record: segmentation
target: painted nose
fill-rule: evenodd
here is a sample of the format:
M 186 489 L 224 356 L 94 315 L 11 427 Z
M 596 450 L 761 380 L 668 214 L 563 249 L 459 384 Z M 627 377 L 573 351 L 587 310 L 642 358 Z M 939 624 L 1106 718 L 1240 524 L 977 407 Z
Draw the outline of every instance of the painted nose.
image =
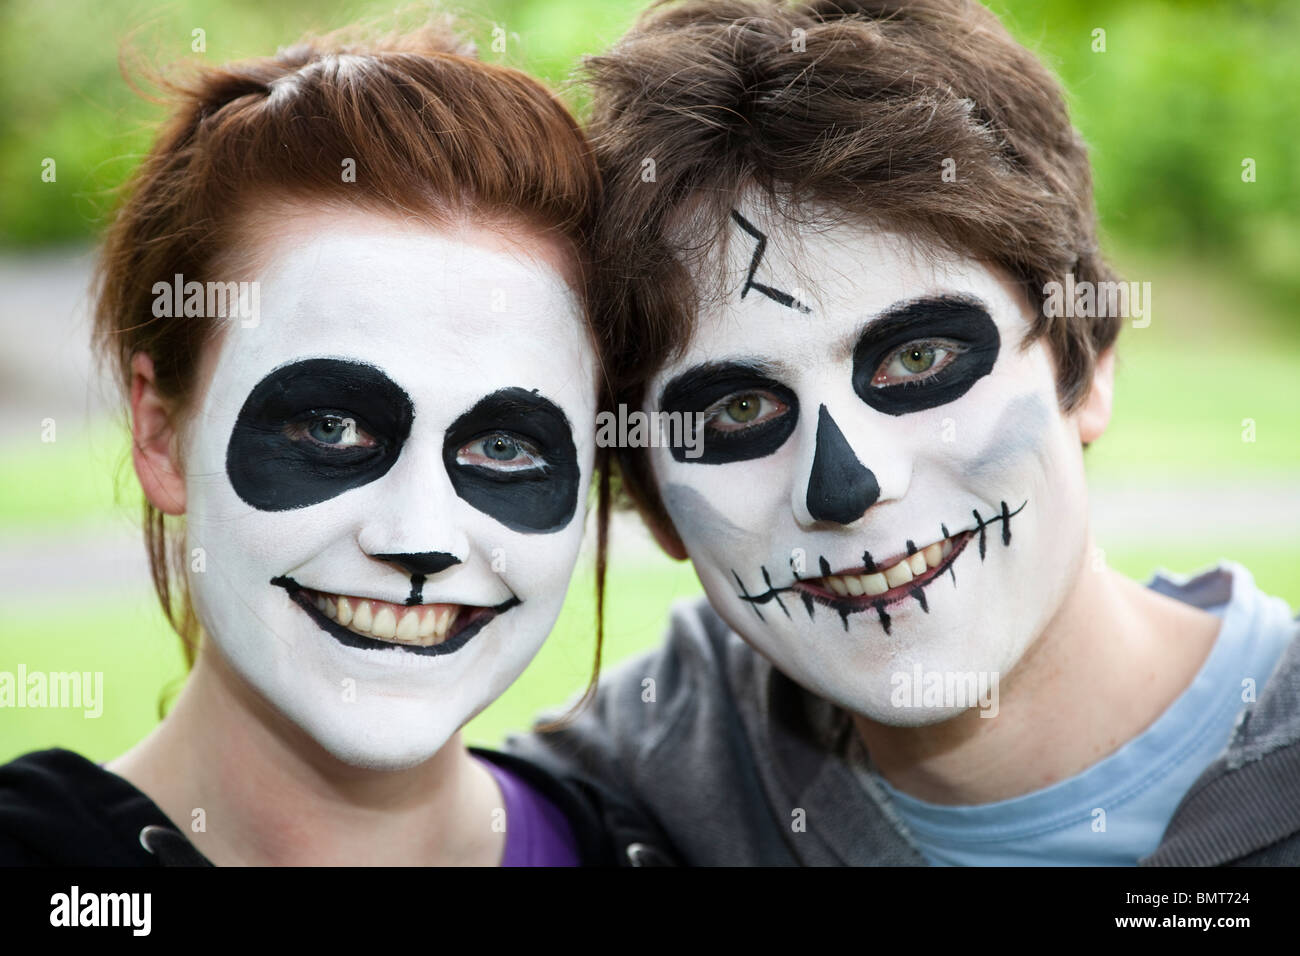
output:
M 435 574 L 453 565 L 461 563 L 461 559 L 452 554 L 443 552 L 424 552 L 420 553 L 395 553 L 373 554 L 374 558 L 392 563 L 402 568 L 411 576 L 427 576 Z
M 859 519 L 880 496 L 880 488 L 874 473 L 860 462 L 824 404 L 820 406 L 814 457 L 807 488 L 806 503 L 809 514 L 815 520 L 848 525 Z

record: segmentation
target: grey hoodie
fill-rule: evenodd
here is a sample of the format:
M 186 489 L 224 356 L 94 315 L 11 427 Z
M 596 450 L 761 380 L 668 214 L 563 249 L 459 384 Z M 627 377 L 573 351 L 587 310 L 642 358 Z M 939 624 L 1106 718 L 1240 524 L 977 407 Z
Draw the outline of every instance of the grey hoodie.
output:
M 560 776 L 592 783 L 620 802 L 620 817 L 649 821 L 626 841 L 645 841 L 657 827 L 667 856 L 698 865 L 926 865 L 886 796 L 869 778 L 855 771 L 848 754 L 853 728 L 847 712 L 794 684 L 732 631 L 703 598 L 674 607 L 667 639 L 660 648 L 627 661 L 604 676 L 594 704 L 562 731 L 510 738 L 505 749 L 543 764 Z M 1300 639 L 1294 620 L 1274 614 L 1256 616 L 1263 626 L 1290 628 L 1291 640 L 1257 700 L 1242 711 L 1228 746 L 1202 773 L 1180 802 L 1157 849 L 1141 865 L 1300 865 Z M 1214 607 L 1230 600 L 1267 600 L 1258 594 L 1232 594 L 1232 570 L 1224 566 L 1181 585 L 1159 578 L 1151 586 L 1196 606 Z M 642 842 L 628 842 L 628 858 L 658 856 Z

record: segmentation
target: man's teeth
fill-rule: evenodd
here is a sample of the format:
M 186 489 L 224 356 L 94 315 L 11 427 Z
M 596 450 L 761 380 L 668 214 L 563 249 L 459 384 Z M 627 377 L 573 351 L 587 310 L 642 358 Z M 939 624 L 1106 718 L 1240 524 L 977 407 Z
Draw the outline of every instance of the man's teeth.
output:
M 951 539 L 944 539 L 910 555 L 889 568 L 873 573 L 828 576 L 821 579 L 825 586 L 838 595 L 846 597 L 877 596 L 889 590 L 909 583 L 928 569 L 936 568 L 952 553 L 953 547 Z
M 315 606 L 321 613 L 357 634 L 385 641 L 431 647 L 445 640 L 462 612 L 462 605 L 439 604 L 408 606 L 396 605 L 385 602 L 310 591 Z

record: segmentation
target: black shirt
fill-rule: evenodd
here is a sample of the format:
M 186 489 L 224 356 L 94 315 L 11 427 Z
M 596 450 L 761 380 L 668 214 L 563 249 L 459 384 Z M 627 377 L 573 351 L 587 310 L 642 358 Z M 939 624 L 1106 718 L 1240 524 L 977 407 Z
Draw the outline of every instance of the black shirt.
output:
M 212 866 L 152 800 L 124 779 L 72 751 L 57 748 L 29 753 L 0 767 L 0 866 Z M 539 790 L 562 811 L 571 824 L 583 865 L 611 865 L 636 861 L 634 852 L 618 853 L 598 793 L 558 780 L 532 762 L 508 754 L 472 748 L 472 753 L 507 769 Z

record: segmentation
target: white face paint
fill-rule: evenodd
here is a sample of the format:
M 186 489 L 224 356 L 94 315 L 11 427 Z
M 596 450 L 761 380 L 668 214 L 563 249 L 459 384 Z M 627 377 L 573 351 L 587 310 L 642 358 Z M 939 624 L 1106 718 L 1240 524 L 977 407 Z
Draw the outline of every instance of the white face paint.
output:
M 1059 411 L 1052 360 L 1042 342 L 1021 348 L 1030 324 L 998 277 L 976 261 L 920 255 L 916 246 L 892 234 L 842 224 L 799 235 L 791 228 L 746 209 L 730 226 L 725 294 L 706 302 L 687 352 L 658 373 L 647 390 L 646 409 L 707 413 L 702 457 L 691 460 L 666 447 L 650 450 L 658 488 L 714 607 L 731 626 L 797 682 L 855 712 L 892 725 L 921 725 L 946 719 L 976 703 L 954 694 L 940 699 L 911 693 L 935 681 L 1008 674 L 1060 605 L 1080 563 L 1086 537 L 1086 499 L 1078 434 Z
M 516 679 L 539 649 L 559 612 L 579 548 L 593 453 L 594 360 L 577 299 L 554 268 L 459 233 L 437 233 L 364 215 L 336 221 L 304 240 L 280 238 L 261 280 L 261 317 L 255 328 L 227 327 L 207 392 L 187 433 L 188 548 L 203 549 L 202 571 L 192 563 L 189 576 L 202 626 L 238 674 L 336 758 L 357 766 L 397 770 L 424 761 Z

